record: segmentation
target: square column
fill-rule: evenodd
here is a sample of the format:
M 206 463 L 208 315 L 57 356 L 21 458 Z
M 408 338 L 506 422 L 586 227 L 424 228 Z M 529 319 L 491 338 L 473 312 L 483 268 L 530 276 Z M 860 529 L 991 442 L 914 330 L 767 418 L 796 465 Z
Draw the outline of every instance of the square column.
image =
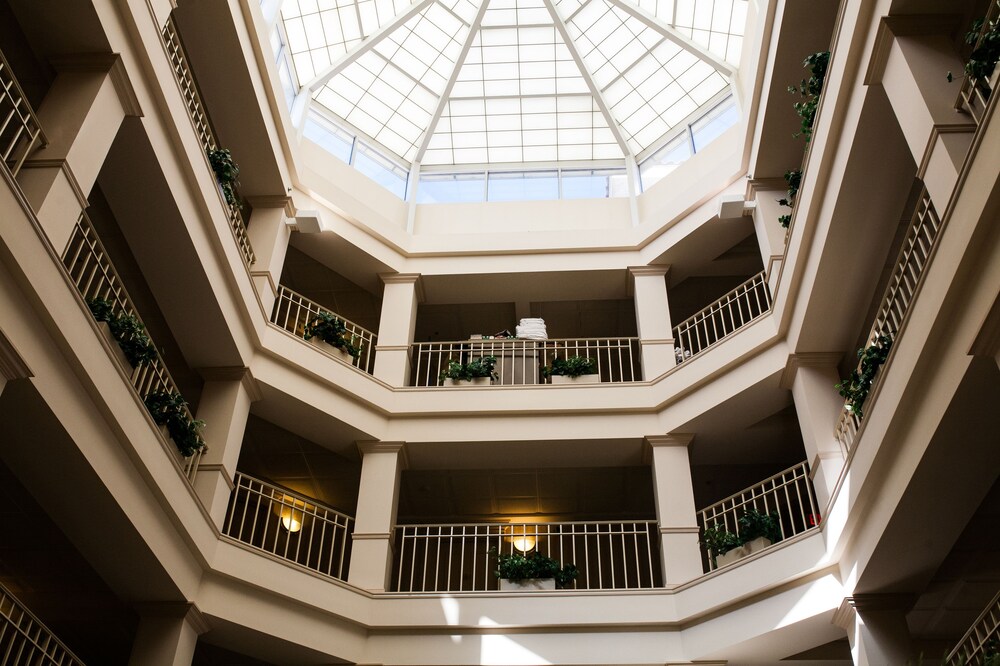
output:
M 690 466 L 688 447 L 695 435 L 689 434 L 670 434 L 645 437 L 651 449 L 654 495 L 661 539 L 661 553 L 664 586 L 678 585 L 703 575 L 703 569 Z
M 53 246 L 60 252 L 65 248 L 82 209 L 88 207 L 87 199 L 125 116 L 140 116 L 141 112 L 119 56 L 115 54 L 85 54 L 56 58 L 53 63 L 59 73 L 38 111 L 39 122 L 49 142 L 44 149 L 37 151 L 24 163 L 19 182 Z
M 787 190 L 784 186 L 772 185 L 769 181 L 750 182 L 751 195 L 755 203 L 752 219 L 770 292 L 774 294 L 777 287 L 777 280 L 785 250 L 786 230 L 779 224 L 779 217 L 790 213 L 791 209 L 779 205 L 778 201 L 787 197 Z
M 277 294 L 291 233 L 290 220 L 294 221 L 294 212 L 290 198 L 283 196 L 276 197 L 249 197 L 247 200 L 252 209 L 247 231 L 250 244 L 254 252 L 255 260 L 249 270 L 266 318 L 270 319 Z
M 198 636 L 208 631 L 209 627 L 206 621 L 194 604 L 182 602 L 166 603 L 142 604 L 138 606 L 140 620 L 129 661 L 129 666 L 191 666 Z
M 7 383 L 14 380 L 26 378 L 33 376 L 31 371 L 16 349 L 0 329 L 0 394 L 1 396 Z
M 198 370 L 205 380 L 196 418 L 205 421 L 204 435 L 208 448 L 199 462 L 194 482 L 195 490 L 217 526 L 222 527 L 234 484 L 234 478 L 241 449 L 251 403 L 261 399 L 261 394 L 249 370 L 241 367 L 225 368 L 205 368 Z
M 384 288 L 373 376 L 393 386 L 402 387 L 408 384 L 411 369 L 410 350 L 414 335 L 418 304 L 423 300 L 418 274 L 384 274 L 379 276 L 384 284 Z
M 352 549 L 348 579 L 349 584 L 371 591 L 386 591 L 394 557 L 393 536 L 396 519 L 401 471 L 406 468 L 405 442 L 358 442 L 358 447 L 362 457 L 362 467 L 355 526 L 352 538 Z
M 781 387 L 791 390 L 814 487 L 821 512 L 825 512 L 844 466 L 845 452 L 835 437 L 836 429 L 845 402 L 834 387 L 840 380 L 836 365 L 843 356 L 840 352 L 823 353 L 803 353 L 791 355 L 781 380 Z
M 670 266 L 639 266 L 628 268 L 635 306 L 638 332 L 642 352 L 643 380 L 651 381 L 676 365 L 672 326 L 667 296 L 666 277 Z
M 909 595 L 881 594 L 859 594 L 845 599 L 833 618 L 833 623 L 844 629 L 847 633 L 855 666 L 879 666 L 913 663 L 914 656 L 905 615 L 915 599 Z

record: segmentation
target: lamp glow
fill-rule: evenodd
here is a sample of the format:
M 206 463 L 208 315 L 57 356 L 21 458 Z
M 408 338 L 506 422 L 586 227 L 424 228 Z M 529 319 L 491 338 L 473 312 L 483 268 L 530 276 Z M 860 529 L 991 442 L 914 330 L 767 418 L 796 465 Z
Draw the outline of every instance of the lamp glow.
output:
M 511 541 L 514 548 L 524 553 L 526 553 L 534 549 L 536 542 L 535 538 L 531 536 L 515 536 Z
M 280 519 L 281 524 L 288 532 L 293 533 L 300 531 L 302 529 L 305 518 L 305 511 L 307 505 L 304 501 L 288 495 L 282 494 L 275 495 L 272 507 L 273 511 Z
M 506 541 L 510 542 L 515 549 L 523 553 L 527 553 L 535 548 L 537 541 L 537 537 L 533 529 L 529 529 L 528 525 L 509 525 L 503 530 Z
M 301 529 L 302 525 L 301 521 L 294 517 L 294 511 L 288 510 L 287 513 L 283 510 L 281 520 L 282 524 L 286 530 L 292 533 L 297 532 Z

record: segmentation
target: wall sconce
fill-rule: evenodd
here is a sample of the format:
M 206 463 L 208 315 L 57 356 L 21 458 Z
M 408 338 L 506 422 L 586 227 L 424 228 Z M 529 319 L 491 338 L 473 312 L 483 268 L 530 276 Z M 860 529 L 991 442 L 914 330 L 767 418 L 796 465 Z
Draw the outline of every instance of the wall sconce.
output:
M 272 506 L 274 513 L 279 516 L 282 525 L 288 532 L 293 533 L 300 531 L 305 520 L 305 513 L 306 503 L 289 495 L 280 494 L 274 496 Z
M 537 541 L 537 537 L 534 528 L 526 525 L 508 525 L 503 530 L 505 540 L 510 542 L 514 548 L 522 553 L 527 553 L 535 548 Z

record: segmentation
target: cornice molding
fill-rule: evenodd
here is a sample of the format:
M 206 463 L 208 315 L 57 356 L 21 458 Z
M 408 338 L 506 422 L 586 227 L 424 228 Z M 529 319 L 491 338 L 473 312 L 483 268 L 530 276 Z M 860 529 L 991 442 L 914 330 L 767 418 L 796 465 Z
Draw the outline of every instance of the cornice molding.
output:
M 32 371 L 15 347 L 4 334 L 1 330 L 0 333 L 0 373 L 7 381 L 28 378 L 33 376 Z
M 405 441 L 359 441 L 355 443 L 362 460 L 367 454 L 384 453 L 394 453 L 398 455 L 401 470 L 409 467 Z
M 844 356 L 844 352 L 805 352 L 790 354 L 779 382 L 780 389 L 790 390 L 799 367 L 836 367 Z
M 864 85 L 880 84 L 882 80 L 892 44 L 896 37 L 939 34 L 945 36 L 949 35 L 959 25 L 960 17 L 954 14 L 917 14 L 913 15 L 884 16 L 879 23 L 870 61 L 865 73 Z
M 235 487 L 235 483 L 229 471 L 224 465 L 217 463 L 199 463 L 197 467 L 197 471 L 199 474 L 203 472 L 215 472 L 221 475 L 231 492 Z
M 686 447 L 690 445 L 696 435 L 692 433 L 671 433 L 662 435 L 648 435 L 644 438 L 649 447 L 653 448 L 662 447 Z
M 244 198 L 252 208 L 269 209 L 284 209 L 285 217 L 290 218 L 295 217 L 296 210 L 291 198 L 286 195 L 259 195 L 255 196 L 248 196 Z
M 140 616 L 173 618 L 182 619 L 186 622 L 200 635 L 209 631 L 211 627 L 206 618 L 194 603 L 188 602 L 141 602 L 134 605 L 134 609 Z
M 768 178 L 752 178 L 747 181 L 746 201 L 756 200 L 757 194 L 768 192 L 785 192 L 788 188 L 787 182 L 781 177 L 770 177 Z
M 658 528 L 661 535 L 678 534 L 699 534 L 701 529 L 697 526 L 681 527 L 666 527 L 662 526 Z
M 420 273 L 379 273 L 378 277 L 384 285 L 395 284 L 414 284 L 418 300 L 421 303 L 425 301 L 425 295 Z
M 68 162 L 65 158 L 50 158 L 48 159 L 40 158 L 27 159 L 22 166 L 22 169 L 58 169 L 62 171 L 82 210 L 88 208 L 90 205 L 86 195 L 76 178 Z
M 261 400 L 263 396 L 258 384 L 254 378 L 250 369 L 242 366 L 222 366 L 220 367 L 197 368 L 197 372 L 206 382 L 213 381 L 220 381 L 227 382 L 238 381 L 242 383 L 244 389 L 249 395 L 251 402 L 256 402 Z
M 665 276 L 669 273 L 670 265 L 651 265 L 649 266 L 628 266 L 627 269 L 632 277 L 634 278 L 638 276 Z
M 387 541 L 392 539 L 392 535 L 388 532 L 383 533 L 375 532 L 359 532 L 356 531 L 352 533 L 352 540 L 383 540 Z
M 925 179 L 928 168 L 940 136 L 946 134 L 966 134 L 973 135 L 977 128 L 976 124 L 972 122 L 967 122 L 963 123 L 939 123 L 934 125 L 931 131 L 918 168 L 917 175 L 921 180 Z
M 120 53 L 80 53 L 51 57 L 50 62 L 56 71 L 60 73 L 89 72 L 107 73 L 111 80 L 124 112 L 126 116 L 142 117 L 143 113 L 137 95 L 125 69 Z

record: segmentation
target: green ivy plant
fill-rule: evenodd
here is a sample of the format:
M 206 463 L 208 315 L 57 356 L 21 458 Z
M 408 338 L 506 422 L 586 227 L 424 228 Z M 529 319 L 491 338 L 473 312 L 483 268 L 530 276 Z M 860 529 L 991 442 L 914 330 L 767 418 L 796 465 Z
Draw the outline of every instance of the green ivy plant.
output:
M 321 312 L 310 320 L 305 326 L 304 339 L 309 340 L 316 337 L 333 346 L 342 349 L 354 358 L 358 358 L 363 350 L 363 345 L 357 344 L 358 337 L 349 332 L 343 320 L 328 312 Z
M 207 447 L 200 430 L 205 426 L 205 421 L 191 419 L 187 409 L 187 403 L 179 393 L 159 391 L 148 394 L 144 400 L 147 409 L 157 424 L 166 427 L 170 436 L 183 457 L 188 457 L 200 451 L 207 451 Z
M 158 357 L 156 348 L 146 332 L 144 326 L 135 315 L 123 312 L 115 313 L 113 305 L 107 300 L 101 297 L 96 297 L 88 300 L 88 305 L 93 315 L 97 321 L 107 323 L 113 337 L 125 355 L 129 363 L 135 368 L 154 362 Z
M 703 530 L 701 540 L 702 545 L 709 551 L 713 566 L 716 565 L 716 559 L 718 555 L 722 555 L 729 551 L 742 545 L 742 542 L 739 535 L 730 532 L 716 524 Z
M 227 204 L 233 207 L 240 207 L 242 203 L 236 189 L 237 181 L 240 171 L 238 165 L 234 162 L 229 149 L 217 149 L 206 152 Z
M 550 377 L 554 375 L 572 377 L 577 377 L 582 375 L 597 374 L 597 359 L 578 355 L 565 358 L 567 359 L 554 358 L 550 367 L 544 367 L 542 370 L 544 377 Z
M 479 358 L 470 360 L 468 363 L 461 363 L 457 361 L 449 361 L 447 367 L 439 376 L 439 380 L 449 379 L 470 381 L 474 378 L 487 377 L 498 380 L 498 376 L 494 369 L 497 361 L 496 356 L 484 356 Z
M 974 47 L 965 66 L 965 73 L 971 78 L 984 83 L 992 73 L 1000 57 L 1000 27 L 997 20 L 992 21 L 987 25 L 987 30 L 983 31 L 985 19 L 981 18 L 973 22 L 969 32 L 965 36 L 965 42 Z M 990 91 L 984 87 L 984 96 L 988 97 Z M 949 81 L 951 80 L 949 71 Z
M 767 539 L 773 544 L 781 539 L 781 532 L 777 513 L 762 513 L 755 509 L 748 509 L 738 520 L 740 542 L 744 544 L 762 537 Z
M 847 399 L 846 409 L 863 419 L 863 407 L 875 377 L 880 367 L 887 360 L 892 344 L 892 339 L 888 336 L 879 336 L 872 346 L 858 350 L 859 365 L 848 378 L 835 385 L 840 395 Z
M 786 197 L 778 200 L 779 205 L 791 208 L 794 206 L 794 202 L 801 185 L 802 173 L 800 169 L 787 171 L 784 175 L 784 178 L 788 187 Z M 788 228 L 791 221 L 791 215 L 783 215 L 779 217 L 779 222 L 783 228 Z
M 557 588 L 565 588 L 571 585 L 579 575 L 579 571 L 575 565 L 571 564 L 560 566 L 556 560 L 536 553 L 526 554 L 516 553 L 498 555 L 495 547 L 488 552 L 497 559 L 497 568 L 494 572 L 497 578 L 519 581 L 523 580 L 553 578 Z
M 829 63 L 830 52 L 819 52 L 809 55 L 803 62 L 803 66 L 810 70 L 810 77 L 801 80 L 799 84 L 787 87 L 789 92 L 800 96 L 801 100 L 792 105 L 801 119 L 801 129 L 794 136 L 804 136 L 807 143 L 810 141 L 813 129 L 813 124 Z

